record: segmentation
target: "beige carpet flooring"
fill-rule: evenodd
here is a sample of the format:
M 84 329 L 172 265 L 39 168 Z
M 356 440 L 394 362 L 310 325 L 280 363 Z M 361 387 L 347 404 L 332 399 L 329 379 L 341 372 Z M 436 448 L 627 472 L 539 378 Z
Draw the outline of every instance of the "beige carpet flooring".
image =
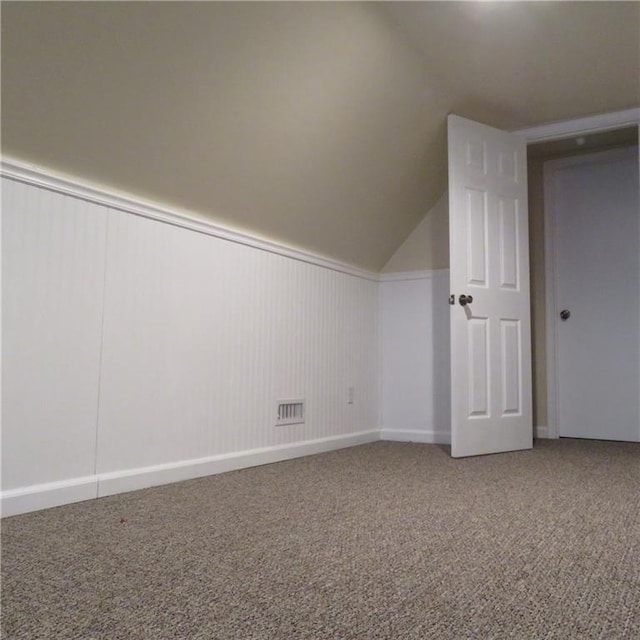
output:
M 57 508 L 2 520 L 2 637 L 9 639 L 204 639 L 210 640 L 333 639 L 640 639 L 640 444 L 562 440 L 537 442 L 532 451 L 454 460 L 439 446 L 383 442 Z

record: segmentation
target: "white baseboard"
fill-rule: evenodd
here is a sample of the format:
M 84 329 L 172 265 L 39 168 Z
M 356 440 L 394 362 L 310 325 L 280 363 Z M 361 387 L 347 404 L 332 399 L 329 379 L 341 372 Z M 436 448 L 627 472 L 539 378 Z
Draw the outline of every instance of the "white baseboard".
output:
M 372 442 L 379 440 L 379 431 L 368 431 L 258 449 L 236 452 L 136 469 L 131 469 L 99 475 L 98 497 L 102 497 L 128 491 L 136 490 L 250 467 L 262 465 Z
M 0 493 L 1 515 L 5 517 L 62 505 L 194 478 L 316 454 L 377 441 L 380 439 L 378 430 L 373 430 L 301 442 L 182 461 L 147 467 L 100 474 L 58 482 L 30 486 Z
M 383 440 L 388 441 L 439 444 L 450 444 L 450 433 L 442 431 L 399 429 L 381 429 L 355 433 L 301 442 L 182 461 L 147 467 L 100 474 L 4 491 L 0 492 L 0 514 L 5 517 L 120 493 L 261 465 Z M 535 438 L 550 438 L 547 426 L 536 426 Z
M 450 444 L 450 433 L 443 431 L 419 430 L 381 429 L 380 434 L 380 439 L 386 441 L 409 442 L 437 444 Z
M 98 477 L 94 475 L 56 482 L 34 485 L 18 489 L 2 491 L 0 495 L 0 512 L 2 517 L 11 516 L 86 500 L 98 497 Z

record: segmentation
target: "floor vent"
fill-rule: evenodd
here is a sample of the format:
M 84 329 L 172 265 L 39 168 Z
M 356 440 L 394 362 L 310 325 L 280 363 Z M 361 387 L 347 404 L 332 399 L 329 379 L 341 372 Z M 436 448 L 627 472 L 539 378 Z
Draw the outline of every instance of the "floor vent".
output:
M 277 412 L 276 425 L 287 425 L 304 423 L 305 419 L 305 403 L 304 399 L 296 399 L 292 400 L 280 400 L 277 404 Z

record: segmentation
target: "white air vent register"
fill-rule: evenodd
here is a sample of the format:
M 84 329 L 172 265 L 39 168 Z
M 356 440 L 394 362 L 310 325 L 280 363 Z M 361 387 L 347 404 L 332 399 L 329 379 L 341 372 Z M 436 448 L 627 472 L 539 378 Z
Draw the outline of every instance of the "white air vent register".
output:
M 299 424 L 305 421 L 305 399 L 293 399 L 291 400 L 279 400 L 277 403 L 277 411 L 276 426 L 281 425 Z

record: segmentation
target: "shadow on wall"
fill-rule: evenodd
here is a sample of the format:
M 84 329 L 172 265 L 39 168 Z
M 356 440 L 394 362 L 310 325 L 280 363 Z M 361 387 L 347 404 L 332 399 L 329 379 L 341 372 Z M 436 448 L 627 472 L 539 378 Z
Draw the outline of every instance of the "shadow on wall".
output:
M 440 434 L 442 442 L 451 443 L 451 373 L 450 350 L 450 316 L 448 300 L 450 292 L 449 270 L 443 271 L 441 276 L 432 279 L 432 293 L 433 299 L 431 324 L 433 333 L 432 338 L 434 361 L 433 392 L 433 422 L 435 431 Z
M 432 268 L 445 270 L 442 277 L 436 277 L 433 281 L 433 293 L 432 318 L 435 368 L 434 385 L 434 424 L 437 430 L 442 432 L 444 440 L 450 445 L 451 439 L 451 375 L 450 308 L 448 301 L 450 293 L 449 258 L 449 212 L 448 189 L 443 194 L 427 216 L 430 226 L 430 252 Z

